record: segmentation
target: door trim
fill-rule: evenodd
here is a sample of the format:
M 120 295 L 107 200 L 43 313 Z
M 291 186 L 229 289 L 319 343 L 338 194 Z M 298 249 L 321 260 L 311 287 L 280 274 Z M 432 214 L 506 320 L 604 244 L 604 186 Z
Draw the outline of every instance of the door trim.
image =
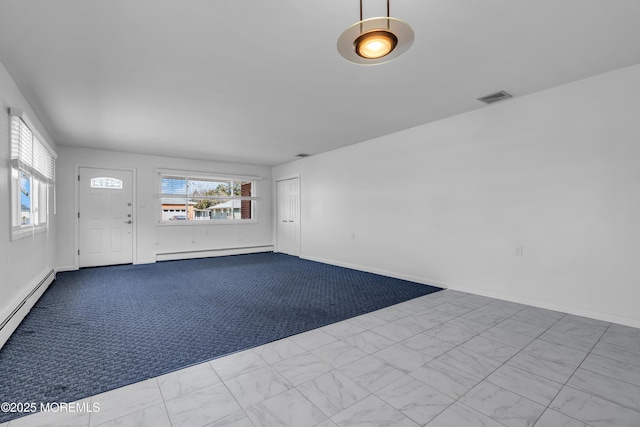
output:
M 78 253 L 79 249 L 79 219 L 77 215 L 79 211 L 80 194 L 79 196 L 80 189 L 78 177 L 80 168 L 86 168 L 101 169 L 123 171 L 130 171 L 132 174 L 132 201 L 134 208 L 132 214 L 133 225 L 132 230 L 132 264 L 137 264 L 137 222 L 138 218 L 137 213 L 137 170 L 134 168 L 126 168 L 108 167 L 92 164 L 75 164 L 74 185 L 75 196 L 74 217 L 74 269 L 79 271 L 79 257 Z

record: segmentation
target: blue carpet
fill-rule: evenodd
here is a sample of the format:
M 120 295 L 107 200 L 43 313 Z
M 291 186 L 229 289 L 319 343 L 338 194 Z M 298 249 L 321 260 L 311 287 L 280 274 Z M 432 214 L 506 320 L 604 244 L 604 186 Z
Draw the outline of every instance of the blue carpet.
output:
M 148 265 L 130 265 L 83 269 L 79 271 L 60 273 L 0 352 L 0 402 L 68 402 L 160 375 L 194 364 L 276 340 L 379 309 L 440 290 L 435 287 L 305 260 L 280 254 L 266 253 L 215 258 L 165 262 Z M 15 418 L 18 414 L 0 414 L 0 423 Z

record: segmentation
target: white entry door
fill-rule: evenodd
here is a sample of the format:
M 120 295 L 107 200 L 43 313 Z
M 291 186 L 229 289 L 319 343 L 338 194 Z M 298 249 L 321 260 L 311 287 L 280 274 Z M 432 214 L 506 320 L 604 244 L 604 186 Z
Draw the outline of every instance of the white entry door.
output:
M 296 256 L 300 256 L 300 178 L 276 181 L 277 206 L 277 251 Z
M 122 264 L 133 263 L 133 171 L 107 169 L 87 168 L 82 167 L 79 171 L 79 267 L 83 267 Z

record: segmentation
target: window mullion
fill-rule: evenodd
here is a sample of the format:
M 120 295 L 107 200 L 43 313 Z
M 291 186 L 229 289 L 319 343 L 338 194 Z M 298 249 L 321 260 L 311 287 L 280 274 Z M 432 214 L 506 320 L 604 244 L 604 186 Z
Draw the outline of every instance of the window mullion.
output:
M 182 219 L 170 217 L 169 209 L 172 202 L 179 203 L 187 214 L 185 219 L 196 221 L 200 223 L 208 223 L 203 220 L 215 220 L 219 223 L 229 222 L 233 220 L 255 220 L 254 206 L 258 198 L 250 196 L 255 193 L 255 181 L 247 180 L 240 180 L 236 177 L 226 177 L 222 175 L 194 175 L 190 173 L 166 173 L 160 172 L 158 175 L 160 192 L 155 196 L 162 199 L 160 204 L 162 208 L 161 223 L 173 219 Z M 171 224 L 179 224 L 171 221 Z
M 189 208 L 188 210 L 189 204 L 189 187 L 190 179 L 187 178 L 186 183 L 186 188 L 185 207 L 185 214 L 188 221 L 189 219 Z

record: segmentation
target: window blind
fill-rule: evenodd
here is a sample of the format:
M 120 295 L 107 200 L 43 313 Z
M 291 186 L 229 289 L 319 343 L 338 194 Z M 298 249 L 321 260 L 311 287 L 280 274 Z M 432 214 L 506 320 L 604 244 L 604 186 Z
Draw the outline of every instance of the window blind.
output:
M 39 137 L 33 133 L 23 119 L 17 116 L 11 116 L 11 158 L 13 166 L 18 169 L 25 171 L 44 183 L 51 184 L 55 181 L 55 158 L 46 147 Z

